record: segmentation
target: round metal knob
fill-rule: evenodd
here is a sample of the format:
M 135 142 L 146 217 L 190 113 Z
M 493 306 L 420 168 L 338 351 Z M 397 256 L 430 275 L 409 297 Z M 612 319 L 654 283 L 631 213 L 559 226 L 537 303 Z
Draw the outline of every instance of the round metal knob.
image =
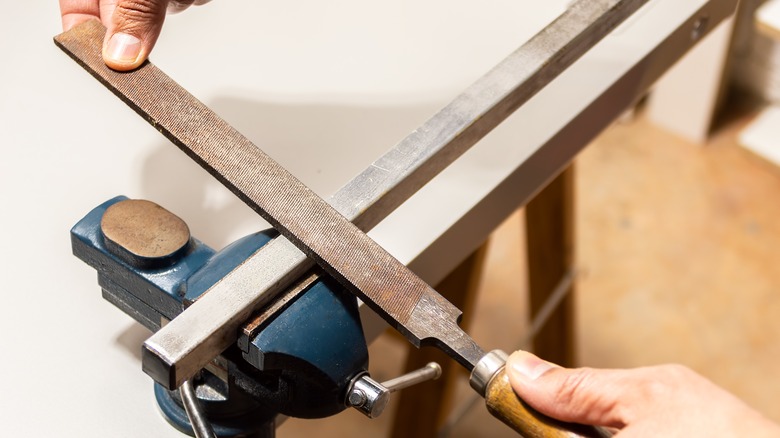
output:
M 440 365 L 432 361 L 422 368 L 382 383 L 378 383 L 366 373 L 357 376 L 353 381 L 347 394 L 346 404 L 355 408 L 370 418 L 376 418 L 382 413 L 389 401 L 391 393 L 425 381 L 438 379 L 442 372 Z

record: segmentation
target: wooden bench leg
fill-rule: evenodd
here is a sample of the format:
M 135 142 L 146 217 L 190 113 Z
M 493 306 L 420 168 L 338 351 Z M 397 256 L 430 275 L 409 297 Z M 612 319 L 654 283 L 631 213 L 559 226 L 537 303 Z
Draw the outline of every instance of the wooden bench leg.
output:
M 526 208 L 526 222 L 531 318 L 535 317 L 544 305 L 552 292 L 563 278 L 568 275 L 573 263 L 574 225 L 574 169 L 570 167 L 548 185 Z M 423 367 L 427 362 L 436 361 L 442 365 L 443 375 L 439 380 L 406 389 L 400 393 L 398 407 L 391 432 L 393 438 L 434 437 L 452 407 L 452 398 L 450 393 L 454 387 L 450 382 L 463 372 L 462 368 L 440 351 L 432 348 L 414 349 L 410 348 L 404 373 Z M 539 356 L 565 366 L 575 366 L 573 306 L 573 298 L 571 290 L 534 339 L 534 350 Z M 436 289 L 464 312 L 463 328 L 468 330 L 469 318 L 472 314 L 487 248 L 485 244 L 454 270 Z
M 442 366 L 442 377 L 438 380 L 407 388 L 400 392 L 398 406 L 390 437 L 399 438 L 425 438 L 434 437 L 452 407 L 452 393 L 455 387 L 451 382 L 460 374 L 465 372 L 459 365 L 439 350 L 432 348 L 418 348 L 410 347 L 404 372 L 409 372 L 422 367 L 433 360 Z M 460 325 L 467 330 L 473 310 L 488 244 L 484 244 L 463 262 L 435 288 L 456 306 L 462 310 L 464 315 Z
M 533 320 L 558 284 L 572 269 L 574 258 L 574 169 L 572 165 L 554 180 L 526 206 L 526 225 L 529 280 L 530 312 Z M 540 357 L 567 367 L 575 366 L 574 327 L 574 310 L 573 291 L 569 290 L 567 295 L 533 340 L 533 351 Z

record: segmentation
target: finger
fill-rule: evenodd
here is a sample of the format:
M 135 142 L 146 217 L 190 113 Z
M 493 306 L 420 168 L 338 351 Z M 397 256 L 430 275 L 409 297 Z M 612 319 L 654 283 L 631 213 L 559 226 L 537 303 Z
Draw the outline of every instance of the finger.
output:
M 545 361 L 527 352 L 514 352 L 507 362 L 507 373 L 514 390 L 522 399 L 543 414 L 565 421 L 593 425 L 622 428 L 632 420 L 630 409 L 625 408 L 630 401 L 624 397 L 625 388 L 630 387 L 623 370 L 597 370 L 586 368 L 566 369 Z
M 100 19 L 100 12 L 98 2 L 94 0 L 59 0 L 62 21 L 63 31 L 67 31 L 76 25 L 91 19 Z
M 117 0 L 110 18 L 103 49 L 103 59 L 109 67 L 122 71 L 131 70 L 141 65 L 147 58 L 158 38 L 164 22 L 168 0 Z
M 178 13 L 183 11 L 192 5 L 196 0 L 171 0 L 167 7 L 167 13 L 172 14 Z
M 171 0 L 168 6 L 167 10 L 168 14 L 175 14 L 183 11 L 193 5 L 199 6 L 200 5 L 204 5 L 212 0 Z

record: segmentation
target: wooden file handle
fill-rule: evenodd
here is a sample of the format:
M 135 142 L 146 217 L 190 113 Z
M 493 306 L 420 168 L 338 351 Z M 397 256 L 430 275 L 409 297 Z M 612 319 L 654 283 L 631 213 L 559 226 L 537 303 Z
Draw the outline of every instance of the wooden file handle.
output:
M 611 437 L 612 433 L 602 428 L 562 422 L 551 418 L 539 413 L 529 406 L 516 395 L 511 386 L 503 366 L 488 383 L 485 394 L 485 398 L 488 410 L 494 416 L 509 426 L 525 438 L 572 438 L 576 437 L 597 438 L 604 438 Z

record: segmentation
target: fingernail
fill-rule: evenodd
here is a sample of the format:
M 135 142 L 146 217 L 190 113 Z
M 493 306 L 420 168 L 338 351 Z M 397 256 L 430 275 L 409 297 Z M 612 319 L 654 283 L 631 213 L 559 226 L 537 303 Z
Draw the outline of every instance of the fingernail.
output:
M 139 55 L 141 50 L 141 42 L 137 37 L 123 33 L 116 33 L 110 39 L 106 49 L 106 55 L 110 58 L 117 62 L 126 63 L 131 63 L 135 62 Z
M 558 366 L 543 360 L 532 354 L 523 351 L 519 351 L 512 354 L 507 361 L 507 365 L 509 372 L 529 380 L 535 380 L 542 375 L 551 369 Z

